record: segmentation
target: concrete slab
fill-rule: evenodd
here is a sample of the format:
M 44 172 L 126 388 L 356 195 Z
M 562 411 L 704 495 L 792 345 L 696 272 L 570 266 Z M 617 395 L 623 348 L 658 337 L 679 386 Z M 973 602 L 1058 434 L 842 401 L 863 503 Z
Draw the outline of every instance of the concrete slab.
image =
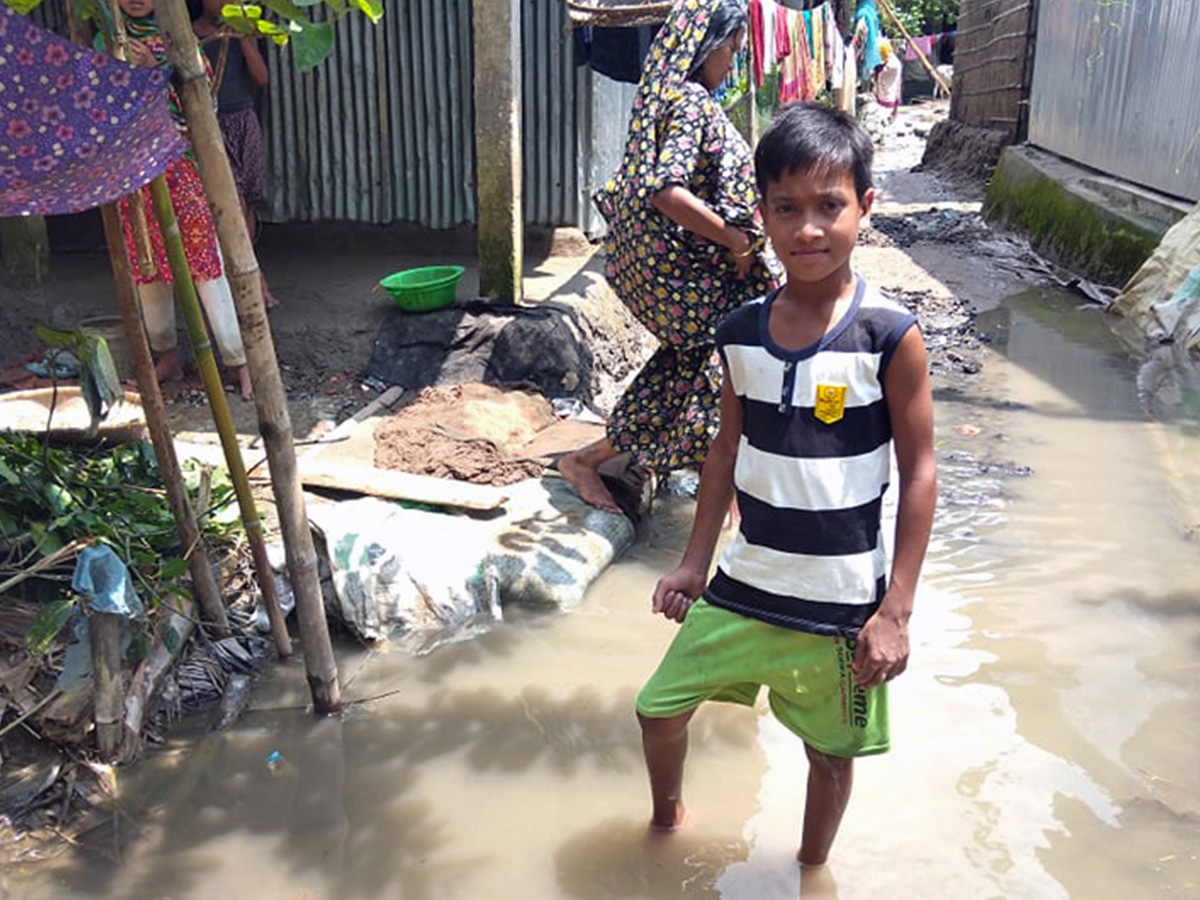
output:
M 1056 262 L 1097 282 L 1123 285 L 1151 254 L 1169 227 L 1189 212 L 1190 204 L 1073 163 L 1042 150 L 1026 145 L 1004 148 L 989 187 L 983 213 L 989 219 L 1027 231 L 1036 250 Z

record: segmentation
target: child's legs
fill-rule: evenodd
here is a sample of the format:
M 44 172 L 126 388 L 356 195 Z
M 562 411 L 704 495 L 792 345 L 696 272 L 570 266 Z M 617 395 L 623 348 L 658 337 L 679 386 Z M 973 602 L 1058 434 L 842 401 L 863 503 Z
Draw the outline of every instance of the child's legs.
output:
M 150 346 L 154 352 L 163 352 L 175 349 L 177 345 L 177 339 L 173 285 L 168 282 L 159 282 L 137 285 L 140 304 Z
M 853 779 L 853 759 L 824 754 L 806 743 L 805 748 L 809 763 L 809 770 L 801 844 L 797 857 L 802 864 L 809 866 L 821 865 L 825 863 L 850 797 Z
M 683 769 L 688 745 L 688 724 L 695 711 L 694 709 L 683 714 L 667 718 L 652 718 L 639 713 L 638 717 L 642 730 L 643 749 L 650 781 L 652 798 L 652 826 L 657 829 L 671 830 L 682 824 L 685 813 L 682 798 Z
M 651 786 L 653 808 L 652 827 L 665 830 L 677 827 L 683 820 L 682 784 L 683 766 L 687 751 L 687 726 L 698 705 L 708 699 L 753 706 L 761 685 L 747 678 L 747 672 L 756 668 L 758 652 L 756 634 L 771 627 L 715 606 L 701 598 L 693 604 L 662 661 L 637 697 L 637 710 L 643 736 L 643 745 Z
M 849 799 L 852 785 L 852 762 L 854 757 L 885 752 L 889 746 L 888 697 L 887 684 L 865 690 L 854 681 L 852 665 L 855 642 L 844 638 L 796 633 L 790 649 L 769 661 L 775 673 L 768 683 L 770 708 L 778 721 L 803 740 L 810 765 L 801 845 L 797 857 L 803 865 L 815 866 L 825 863 Z
M 222 274 L 219 278 L 196 282 L 196 288 L 224 364 L 233 368 L 245 365 L 246 358 L 231 291 L 227 278 Z

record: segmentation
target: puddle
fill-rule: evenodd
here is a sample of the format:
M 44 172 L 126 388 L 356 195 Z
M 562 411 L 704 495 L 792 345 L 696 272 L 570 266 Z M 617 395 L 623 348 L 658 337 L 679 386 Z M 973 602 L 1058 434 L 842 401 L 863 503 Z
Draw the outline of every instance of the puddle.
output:
M 178 900 L 248 895 L 265 900 L 347 898 L 739 898 L 1072 898 L 1185 897 L 1200 894 L 1200 778 L 1195 762 L 1200 728 L 1200 590 L 1195 587 L 1197 544 L 1187 536 L 1199 474 L 1179 460 L 1197 458 L 1197 428 L 1187 415 L 1156 423 L 1138 402 L 1136 370 L 1099 316 L 1067 298 L 1027 295 L 980 319 L 992 339 L 983 372 L 961 390 L 939 390 L 938 431 L 943 497 L 915 617 L 912 667 L 893 690 L 893 752 L 858 764 L 855 792 L 828 870 L 802 876 L 795 862 L 805 772 L 801 748 L 761 710 L 708 707 L 694 721 L 686 791 L 697 822 L 668 840 L 647 838 L 648 799 L 632 700 L 675 629 L 647 612 L 652 581 L 673 563 L 686 538 L 688 500 L 672 498 L 658 509 L 648 537 L 597 581 L 583 608 L 567 616 L 522 615 L 480 637 L 415 658 L 343 648 L 341 663 L 349 699 L 379 698 L 352 706 L 340 720 L 314 721 L 301 709 L 307 696 L 301 666 L 282 667 L 257 685 L 253 710 L 224 736 L 192 737 L 184 728 L 127 774 L 113 827 L 88 836 L 89 848 L 29 877 L 8 876 L 11 898 Z

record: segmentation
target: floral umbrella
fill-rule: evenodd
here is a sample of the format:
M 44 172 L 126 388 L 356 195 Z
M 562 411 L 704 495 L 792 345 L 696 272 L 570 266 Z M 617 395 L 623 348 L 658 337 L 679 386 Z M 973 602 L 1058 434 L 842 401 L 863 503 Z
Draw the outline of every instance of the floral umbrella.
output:
M 188 148 L 171 119 L 167 108 L 167 71 L 136 67 L 66 41 L 0 4 L 0 216 L 72 213 L 102 205 L 134 192 L 162 172 Z

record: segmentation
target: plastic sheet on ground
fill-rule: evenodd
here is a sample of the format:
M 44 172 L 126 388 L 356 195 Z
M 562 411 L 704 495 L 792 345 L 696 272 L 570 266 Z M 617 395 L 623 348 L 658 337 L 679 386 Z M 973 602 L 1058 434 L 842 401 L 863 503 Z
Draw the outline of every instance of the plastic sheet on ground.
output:
M 324 536 L 336 594 L 336 608 L 331 610 L 352 632 L 365 641 L 453 629 L 481 619 L 500 619 L 505 606 L 516 605 L 569 609 L 580 603 L 588 586 L 603 569 L 632 543 L 634 530 L 628 519 L 587 506 L 561 478 L 525 480 L 511 486 L 503 514 L 489 519 L 412 508 L 371 497 L 333 504 L 309 504 L 309 518 Z
M 1200 203 L 1189 214 L 1169 229 L 1157 249 L 1129 281 L 1109 309 L 1127 317 L 1149 338 L 1160 341 L 1172 340 L 1191 350 L 1200 345 Z

